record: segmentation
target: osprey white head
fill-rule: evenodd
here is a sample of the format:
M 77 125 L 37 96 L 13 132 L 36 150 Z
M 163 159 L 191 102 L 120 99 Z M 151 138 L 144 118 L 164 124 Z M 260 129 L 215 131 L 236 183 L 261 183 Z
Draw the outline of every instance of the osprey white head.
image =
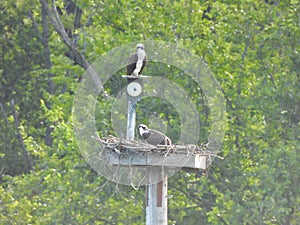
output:
M 137 44 L 136 48 L 137 50 L 140 49 L 144 50 L 144 44 L 140 43 L 138 44 Z

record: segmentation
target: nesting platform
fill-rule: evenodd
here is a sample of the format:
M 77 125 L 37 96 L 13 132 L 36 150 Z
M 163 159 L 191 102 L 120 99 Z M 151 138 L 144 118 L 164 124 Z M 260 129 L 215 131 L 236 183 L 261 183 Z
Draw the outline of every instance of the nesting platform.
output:
M 101 157 L 106 159 L 106 162 L 111 165 L 122 166 L 161 166 L 171 168 L 185 168 L 202 170 L 206 170 L 215 155 L 207 150 L 206 145 L 170 145 L 172 146 L 160 145 L 156 146 L 141 142 L 130 140 L 121 139 L 114 137 L 110 137 L 102 139 L 98 138 L 98 141 L 104 145 L 104 150 L 101 154 Z

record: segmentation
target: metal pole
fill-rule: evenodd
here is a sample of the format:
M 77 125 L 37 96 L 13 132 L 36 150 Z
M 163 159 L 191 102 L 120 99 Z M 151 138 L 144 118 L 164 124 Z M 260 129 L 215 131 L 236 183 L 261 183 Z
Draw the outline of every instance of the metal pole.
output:
M 167 172 L 164 167 L 150 167 L 148 171 L 148 180 L 147 191 L 146 198 L 147 196 L 146 211 L 146 225 L 167 225 Z M 128 105 L 127 126 L 126 139 L 130 140 L 134 140 L 134 135 L 136 119 L 136 110 L 137 100 L 128 100 Z
M 146 202 L 146 225 L 167 225 L 167 171 L 162 167 L 150 167 L 148 173 L 147 197 Z
M 136 119 L 136 104 L 137 102 L 133 100 L 129 100 L 128 103 L 128 107 L 127 122 L 127 126 L 126 139 L 129 140 L 134 140 L 134 135 Z

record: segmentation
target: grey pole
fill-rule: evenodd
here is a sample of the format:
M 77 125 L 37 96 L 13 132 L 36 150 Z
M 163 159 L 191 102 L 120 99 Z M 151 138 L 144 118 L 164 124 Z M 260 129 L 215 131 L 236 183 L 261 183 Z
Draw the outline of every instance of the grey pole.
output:
M 147 187 L 146 214 L 146 225 L 167 225 L 167 172 L 164 167 L 150 167 L 148 173 L 148 183 Z
M 136 103 L 138 103 L 134 100 L 128 100 L 128 109 L 127 122 L 127 126 L 126 139 L 129 140 L 134 140 L 134 135 L 136 119 Z
M 164 167 L 152 166 L 148 170 L 148 178 L 146 198 L 147 198 L 146 209 L 146 225 L 167 225 L 167 172 Z M 134 135 L 136 120 L 136 111 L 137 99 L 129 99 L 128 102 L 127 128 L 126 137 L 127 140 L 134 140 Z

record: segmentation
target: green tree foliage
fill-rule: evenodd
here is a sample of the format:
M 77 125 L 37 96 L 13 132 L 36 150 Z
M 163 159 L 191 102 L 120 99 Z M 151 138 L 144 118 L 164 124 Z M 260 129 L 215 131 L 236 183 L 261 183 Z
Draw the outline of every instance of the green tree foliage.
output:
M 299 0 L 281 1 L 276 0 L 218 1 L 124 1 L 62 0 L 52 1 L 40 0 L 0 1 L 1 21 L 0 56 L 0 224 L 145 224 L 144 187 L 136 191 L 129 187 L 115 184 L 96 174 L 82 158 L 73 135 L 71 112 L 76 87 L 86 67 L 102 54 L 123 44 L 145 40 L 160 40 L 175 43 L 192 51 L 205 59 L 221 86 L 226 99 L 228 122 L 221 154 L 225 160 L 216 159 L 211 167 L 207 177 L 188 171 L 181 171 L 169 180 L 169 218 L 169 224 L 298 224 L 300 220 L 299 188 L 300 146 L 300 9 Z M 188 76 L 177 69 L 163 64 L 150 63 L 144 70 L 148 74 L 158 73 L 177 83 L 187 91 L 197 106 L 202 124 L 200 142 L 205 141 L 209 132 L 209 111 L 204 94 L 199 90 Z M 176 140 L 180 134 L 180 125 L 176 111 L 167 103 L 160 99 L 143 99 L 138 107 L 138 122 L 147 123 L 149 117 L 166 122 L 168 135 Z M 100 95 L 97 107 L 97 127 L 101 136 L 114 134 L 109 116 L 111 102 Z M 115 95 L 125 82 L 119 76 L 124 72 L 120 71 L 104 86 L 108 94 Z M 60 22 L 62 26 L 55 27 L 54 17 Z

